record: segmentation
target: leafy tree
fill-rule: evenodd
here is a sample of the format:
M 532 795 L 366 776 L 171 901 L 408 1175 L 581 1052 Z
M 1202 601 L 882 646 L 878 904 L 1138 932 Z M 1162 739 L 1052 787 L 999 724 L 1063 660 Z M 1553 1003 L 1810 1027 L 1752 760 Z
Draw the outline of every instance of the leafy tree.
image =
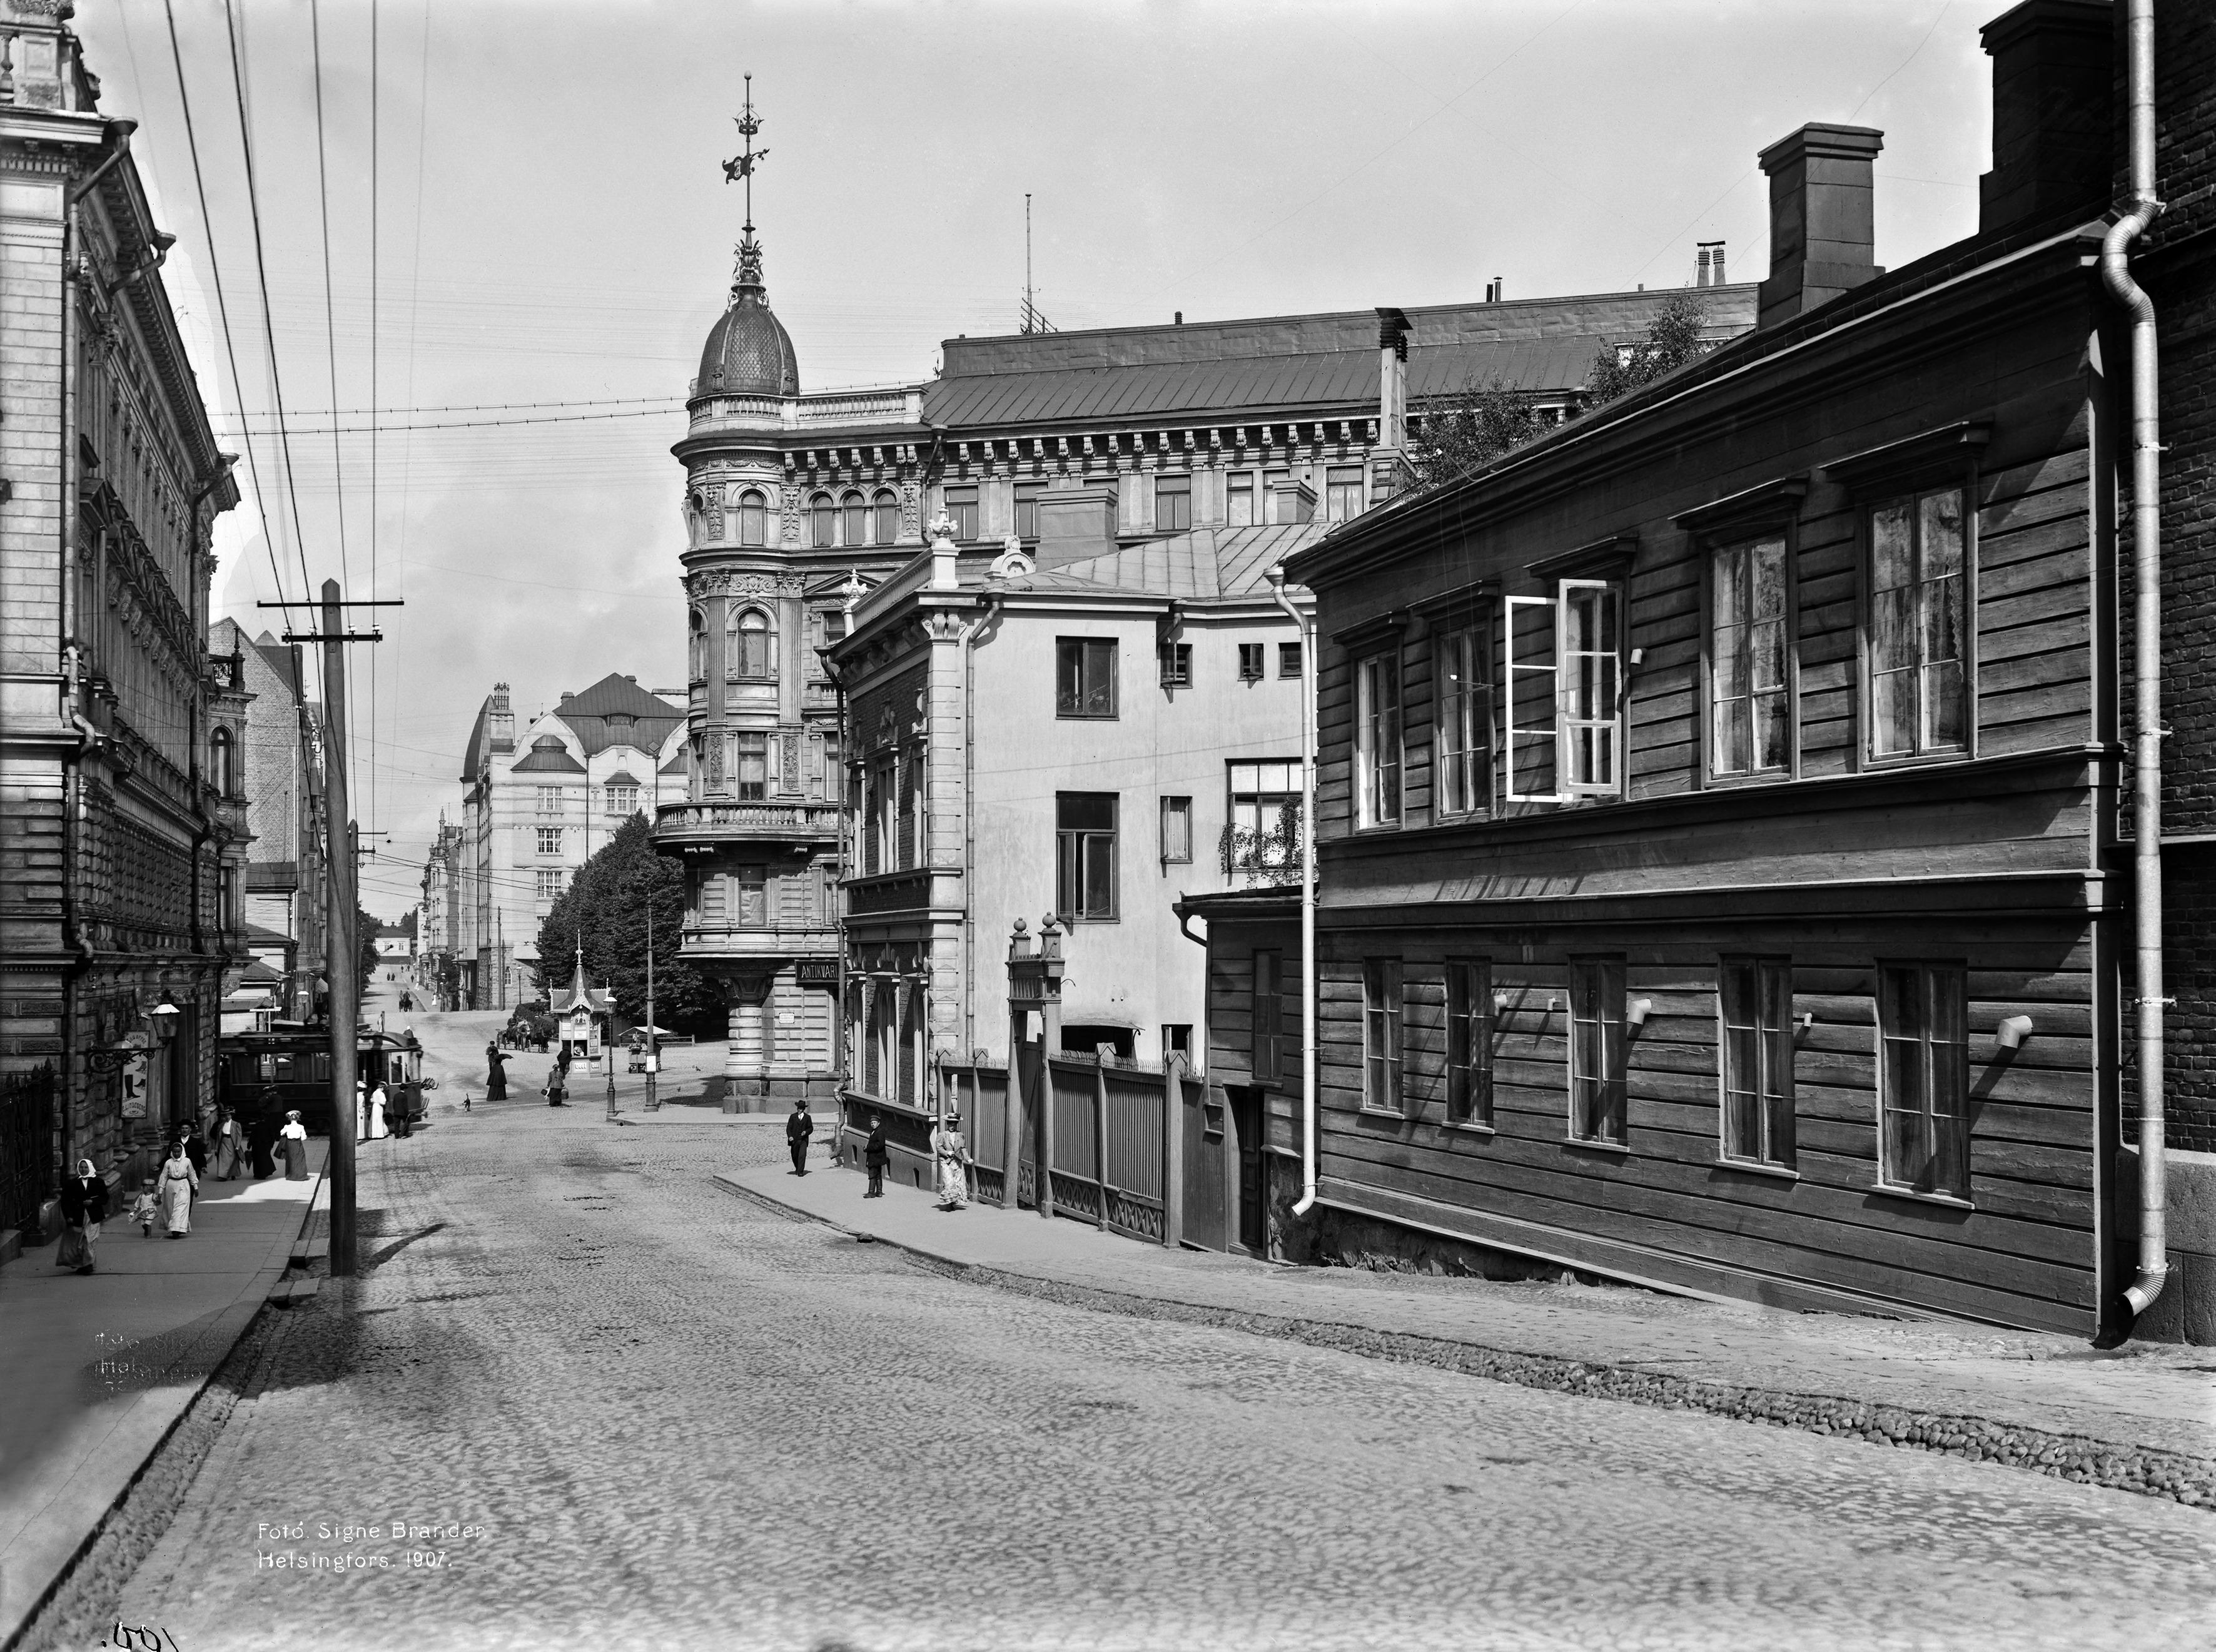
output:
M 1586 407 L 1591 408 L 1610 401 L 1656 379 L 1708 351 L 1701 335 L 1708 316 L 1702 301 L 1690 293 L 1676 293 L 1668 298 L 1649 323 L 1647 339 L 1620 353 L 1616 347 L 1604 344 L 1594 359 L 1586 391 Z
M 1426 402 L 1419 422 L 1412 432 L 1407 457 L 1420 487 L 1434 487 L 1474 472 L 1545 431 L 1534 397 L 1496 378 L 1487 385 L 1468 380 L 1458 391 Z
M 355 931 L 359 943 L 356 978 L 358 984 L 366 985 L 375 979 L 381 963 L 377 944 L 377 932 L 381 926 L 379 921 L 357 908 Z
M 612 988 L 618 1009 L 634 1022 L 645 1019 L 649 913 L 651 905 L 656 1019 L 659 1024 L 682 1031 L 711 1033 L 723 1030 L 723 1013 L 720 991 L 678 956 L 685 906 L 685 875 L 680 861 L 656 854 L 644 815 L 634 815 L 576 873 L 543 922 L 539 938 L 538 985 L 547 993 L 566 989 L 573 974 L 576 947 L 582 943 L 588 980 Z

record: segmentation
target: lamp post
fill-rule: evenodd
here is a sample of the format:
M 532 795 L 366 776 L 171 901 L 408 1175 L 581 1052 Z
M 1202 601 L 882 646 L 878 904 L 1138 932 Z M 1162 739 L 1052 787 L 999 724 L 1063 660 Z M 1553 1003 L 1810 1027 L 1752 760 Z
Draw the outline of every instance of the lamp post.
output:
M 658 1075 L 658 1044 L 655 1007 L 653 912 L 654 890 L 649 883 L 647 904 L 647 992 L 646 1110 L 658 1111 L 657 1078 Z

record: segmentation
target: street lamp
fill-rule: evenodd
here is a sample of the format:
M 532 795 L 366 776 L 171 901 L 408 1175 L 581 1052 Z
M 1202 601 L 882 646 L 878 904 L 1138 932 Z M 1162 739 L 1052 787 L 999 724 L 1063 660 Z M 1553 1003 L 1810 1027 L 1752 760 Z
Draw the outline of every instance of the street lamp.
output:
M 164 1042 L 171 1041 L 179 1029 L 182 1012 L 165 994 L 161 1001 L 146 1014 L 157 1032 Z

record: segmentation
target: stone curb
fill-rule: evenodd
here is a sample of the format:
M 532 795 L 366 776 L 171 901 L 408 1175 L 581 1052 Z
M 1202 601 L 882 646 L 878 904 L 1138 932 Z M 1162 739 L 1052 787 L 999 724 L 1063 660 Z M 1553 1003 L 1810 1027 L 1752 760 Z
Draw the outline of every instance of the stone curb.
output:
M 32 1636 L 71 1587 L 80 1569 L 101 1545 L 136 1493 L 157 1466 L 175 1457 L 171 1446 L 189 1434 L 195 1442 L 183 1455 L 189 1466 L 178 1482 L 180 1497 L 237 1398 L 211 1402 L 218 1378 L 230 1365 L 268 1307 L 268 1295 L 283 1279 L 290 1264 L 258 1271 L 239 1300 L 225 1311 L 209 1335 L 221 1342 L 223 1350 L 208 1360 L 206 1369 L 146 1446 L 141 1459 L 102 1509 L 83 1537 L 12 1624 L 0 1626 L 0 1652 L 20 1652 L 38 1643 Z M 323 1191 L 327 1165 L 318 1168 L 301 1223 L 300 1236 L 311 1231 L 317 1199 Z
M 1610 1399 L 1666 1409 L 1696 1410 L 1755 1423 L 1981 1461 L 2216 1511 L 2216 1461 L 2150 1447 L 2133 1447 L 1964 1415 L 1921 1412 L 1874 1402 L 1735 1385 L 1553 1355 L 1524 1353 L 1441 1338 L 1210 1306 L 1062 1281 L 954 1260 L 896 1240 L 849 1229 L 718 1175 L 712 1179 L 726 1190 L 791 1217 L 813 1221 L 860 1241 L 888 1245 L 951 1278 L 1098 1311 L 1239 1330 L 1370 1357 L 1429 1365 L 1543 1390 Z

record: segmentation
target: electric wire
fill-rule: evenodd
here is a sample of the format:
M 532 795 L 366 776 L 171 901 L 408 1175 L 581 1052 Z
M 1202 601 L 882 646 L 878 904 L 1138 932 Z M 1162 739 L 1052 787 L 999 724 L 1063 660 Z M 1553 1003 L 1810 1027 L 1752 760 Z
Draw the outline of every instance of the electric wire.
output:
M 254 231 L 256 268 L 262 304 L 262 316 L 286 482 L 292 521 L 294 546 L 304 582 L 304 600 L 314 597 L 313 582 L 307 565 L 289 437 L 286 429 L 281 381 L 274 332 L 271 325 L 267 275 L 243 71 L 232 0 L 225 0 L 225 9 L 249 201 Z M 318 682 L 322 684 L 321 661 L 317 660 Z
M 379 46 L 378 0 L 370 0 L 370 283 L 371 302 L 370 351 L 370 403 L 374 406 L 379 397 Z M 372 430 L 370 447 L 370 518 L 371 599 L 379 596 L 379 433 Z M 377 779 L 378 655 L 374 649 L 370 655 L 370 817 L 373 824 L 379 817 L 376 798 Z
M 221 333 L 231 373 L 234 394 L 243 406 L 245 391 L 239 372 L 213 233 L 197 145 L 196 132 L 185 79 L 171 0 L 163 0 L 169 41 L 193 168 L 204 237 L 209 249 L 211 280 L 215 290 Z M 277 557 L 252 443 L 247 442 L 246 455 L 257 515 L 261 521 L 277 601 L 286 601 L 284 578 Z
M 324 117 L 320 41 L 320 0 L 311 0 L 311 55 L 316 122 L 319 212 L 325 305 L 325 337 L 331 400 L 335 404 L 339 398 L 335 359 L 336 329 L 331 286 L 331 263 L 326 152 L 326 124 Z M 333 470 L 342 589 L 352 589 L 347 529 L 342 451 L 335 428 L 332 433 Z M 359 728 L 352 674 L 345 678 L 348 724 Z M 351 782 L 357 767 L 354 751 L 351 744 L 347 755 Z

